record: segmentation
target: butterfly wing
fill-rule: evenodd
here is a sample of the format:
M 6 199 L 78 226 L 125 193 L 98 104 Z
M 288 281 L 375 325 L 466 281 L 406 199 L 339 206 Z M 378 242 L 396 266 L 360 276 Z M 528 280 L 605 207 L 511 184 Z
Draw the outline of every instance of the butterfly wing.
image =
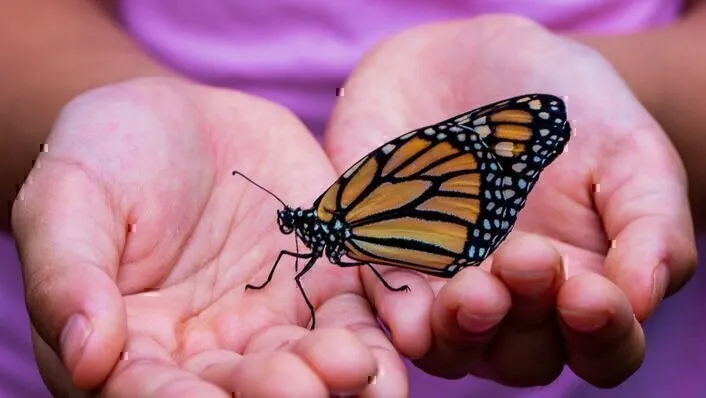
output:
M 318 218 L 325 223 L 334 222 L 349 228 L 344 244 L 348 257 L 367 262 L 404 267 L 439 276 L 451 276 L 462 267 L 479 264 L 505 239 L 541 171 L 561 153 L 570 133 L 563 102 L 555 96 L 534 94 L 501 101 L 403 135 L 374 150 L 351 167 L 314 203 Z

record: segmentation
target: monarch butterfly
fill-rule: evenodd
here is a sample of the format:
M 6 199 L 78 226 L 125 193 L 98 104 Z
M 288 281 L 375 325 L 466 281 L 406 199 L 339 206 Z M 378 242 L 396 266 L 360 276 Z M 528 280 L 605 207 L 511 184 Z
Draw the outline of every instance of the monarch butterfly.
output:
M 294 234 L 311 251 L 304 253 L 281 250 L 265 281 L 260 285 L 247 285 L 246 289 L 262 289 L 270 282 L 281 258 L 285 255 L 295 257 L 297 273 L 294 279 L 311 313 L 312 319 L 311 330 L 315 328 L 314 309 L 299 281 L 324 254 L 331 263 L 343 267 L 367 265 L 386 287 L 393 291 L 409 290 L 408 285 L 391 287 L 372 264 L 395 266 L 449 279 L 465 267 L 478 265 L 494 251 L 510 232 L 541 172 L 561 154 L 570 137 L 571 126 L 567 120 L 564 102 L 560 98 L 545 94 L 529 94 L 500 101 L 407 133 L 375 149 L 348 169 L 307 209 L 290 207 L 271 192 L 237 171 L 233 171 L 276 198 L 284 207 L 277 211 L 278 227 L 283 234 Z M 298 271 L 298 259 L 308 260 L 302 270 Z

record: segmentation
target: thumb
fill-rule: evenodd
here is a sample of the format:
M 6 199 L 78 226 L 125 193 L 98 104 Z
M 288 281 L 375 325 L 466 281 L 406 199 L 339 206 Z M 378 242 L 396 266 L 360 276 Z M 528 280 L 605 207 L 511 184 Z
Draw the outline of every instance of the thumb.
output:
M 27 306 L 32 324 L 41 338 L 56 351 L 71 375 L 72 382 L 81 389 L 91 389 L 102 383 L 112 370 L 125 343 L 127 331 L 126 316 L 122 295 L 114 281 L 126 233 L 115 217 L 104 190 L 92 180 L 89 172 L 77 165 L 55 164 L 35 167 L 24 184 L 14 204 L 12 218 L 13 230 L 22 264 Z

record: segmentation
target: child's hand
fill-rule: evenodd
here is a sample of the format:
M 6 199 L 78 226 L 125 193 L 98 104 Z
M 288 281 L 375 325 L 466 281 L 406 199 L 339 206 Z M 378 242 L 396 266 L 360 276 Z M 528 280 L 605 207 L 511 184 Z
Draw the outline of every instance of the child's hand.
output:
M 524 20 L 512 17 L 487 17 L 476 20 L 423 26 L 385 42 L 366 56 L 346 85 L 328 128 L 326 148 L 337 170 L 343 170 L 371 149 L 407 131 L 507 97 L 535 92 L 566 96 L 569 116 L 577 132 L 568 145 L 568 150 L 544 172 L 509 239 L 482 268 L 465 270 L 449 281 L 396 269 L 387 269 L 386 279 L 393 285 L 409 284 L 411 294 L 389 292 L 366 270 L 361 270 L 379 312 L 391 329 L 396 347 L 429 373 L 454 378 L 469 373 L 514 386 L 546 385 L 559 375 L 566 362 L 578 376 L 597 386 L 613 386 L 623 381 L 640 366 L 646 345 L 640 323 L 648 317 L 666 294 L 677 292 L 691 276 L 696 262 L 695 242 L 686 194 L 686 178 L 680 161 L 664 132 L 643 109 L 610 66 L 594 52 L 552 34 Z
M 145 79 L 107 87 L 83 95 L 65 108 L 14 206 L 13 225 L 22 261 L 38 359 L 43 376 L 55 394 L 65 393 L 68 385 L 55 352 L 60 352 L 76 386 L 85 389 L 101 385 L 106 396 L 196 397 L 215 396 L 230 397 L 233 390 L 249 396 L 327 396 L 331 392 L 348 392 L 364 390 L 382 396 L 404 396 L 407 388 L 404 365 L 378 325 L 364 296 L 357 271 L 330 266 L 324 259 L 302 282 L 317 311 L 317 331 L 308 332 L 309 313 L 293 279 L 293 260 L 285 258 L 267 289 L 244 292 L 245 285 L 263 283 L 280 249 L 294 250 L 293 237 L 280 234 L 275 220 L 279 202 L 230 172 L 237 168 L 293 205 L 309 205 L 336 177 L 331 164 L 306 129 L 291 114 L 267 102 L 227 90 L 211 89 L 169 79 Z M 72 319 L 80 319 L 62 341 L 62 330 Z M 384 370 L 384 376 L 368 388 L 369 378 Z

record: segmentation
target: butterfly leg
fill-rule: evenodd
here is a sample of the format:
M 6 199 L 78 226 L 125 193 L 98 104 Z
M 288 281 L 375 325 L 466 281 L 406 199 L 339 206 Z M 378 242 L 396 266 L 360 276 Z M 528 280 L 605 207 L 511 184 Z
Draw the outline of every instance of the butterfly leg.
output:
M 312 304 L 307 296 L 303 287 L 300 280 L 313 266 L 318 258 L 312 257 L 307 263 L 304 267 L 294 278 L 297 285 L 310 311 L 312 321 L 310 329 L 312 331 L 315 327 L 315 313 L 314 308 Z
M 404 285 L 396 288 L 391 286 L 384 278 L 370 263 L 364 262 L 338 262 L 336 265 L 343 267 L 349 267 L 365 265 L 369 267 L 378 278 L 388 290 L 395 291 L 395 292 L 402 291 L 410 291 L 409 285 Z
M 284 250 L 282 250 L 279 254 L 274 264 L 271 269 L 269 274 L 265 282 L 260 285 L 252 285 L 250 284 L 246 285 L 245 290 L 251 289 L 258 290 L 263 288 L 270 282 L 272 278 L 276 268 L 283 255 L 288 255 L 294 257 L 297 259 L 302 258 L 302 259 L 306 258 L 310 258 L 314 255 L 311 253 L 296 253 Z

